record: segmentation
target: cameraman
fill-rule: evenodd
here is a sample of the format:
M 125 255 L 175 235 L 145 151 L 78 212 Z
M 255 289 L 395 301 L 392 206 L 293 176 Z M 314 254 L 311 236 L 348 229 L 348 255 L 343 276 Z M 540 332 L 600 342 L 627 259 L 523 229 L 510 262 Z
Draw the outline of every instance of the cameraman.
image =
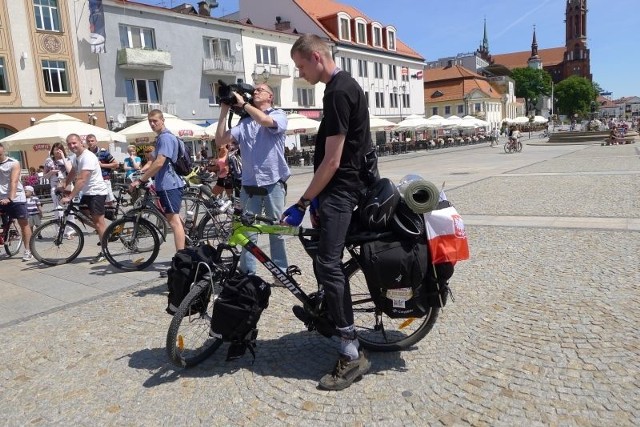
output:
M 291 176 L 284 154 L 285 133 L 287 125 L 287 117 L 283 110 L 273 108 L 273 91 L 267 84 L 260 84 L 254 89 L 251 103 L 234 90 L 228 100 L 222 102 L 215 138 L 217 148 L 233 143 L 239 143 L 243 163 L 242 182 L 240 201 L 243 210 L 257 214 L 261 214 L 264 207 L 265 214 L 272 218 L 280 218 L 284 210 L 286 191 L 286 180 Z M 288 264 L 284 236 L 269 235 L 271 260 L 281 269 L 286 271 Z M 256 258 L 243 249 L 240 262 L 240 269 L 249 274 L 256 274 Z M 232 103 L 235 110 L 247 113 L 236 126 L 227 131 L 227 117 Z M 282 286 L 276 278 L 273 286 Z M 257 235 L 250 238 L 256 243 Z

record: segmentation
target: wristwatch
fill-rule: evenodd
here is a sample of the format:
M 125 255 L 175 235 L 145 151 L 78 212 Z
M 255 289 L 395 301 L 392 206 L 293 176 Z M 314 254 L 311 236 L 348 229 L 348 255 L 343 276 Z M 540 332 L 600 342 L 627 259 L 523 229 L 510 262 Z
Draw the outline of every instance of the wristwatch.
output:
M 246 112 L 246 106 L 251 104 L 248 102 L 244 102 L 244 103 L 241 108 L 242 108 L 242 110 Z
M 308 208 L 312 200 L 306 199 L 303 197 L 301 197 L 298 202 L 298 204 L 306 209 L 307 208 Z

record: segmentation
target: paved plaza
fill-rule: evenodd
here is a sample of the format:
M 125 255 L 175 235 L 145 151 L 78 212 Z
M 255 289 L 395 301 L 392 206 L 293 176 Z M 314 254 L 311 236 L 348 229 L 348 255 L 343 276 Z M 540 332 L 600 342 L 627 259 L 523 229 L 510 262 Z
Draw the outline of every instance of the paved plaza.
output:
M 290 312 L 295 299 L 283 288 L 274 288 L 269 307 L 261 318 L 256 362 L 248 355 L 234 362 L 224 362 L 225 350 L 191 370 L 174 369 L 165 355 L 164 345 L 170 318 L 166 313 L 166 282 L 153 270 L 124 274 L 107 265 L 89 265 L 88 260 L 96 252 L 95 237 L 90 236 L 81 257 L 71 264 L 48 268 L 14 259 L 0 258 L 0 360 L 0 409 L 5 425 L 122 425 L 139 426 L 176 425 L 337 425 L 636 426 L 640 424 L 640 197 L 640 147 L 636 144 L 623 146 L 526 144 L 522 153 L 510 154 L 486 144 L 384 157 L 380 162 L 381 173 L 397 182 L 406 173 L 417 173 L 441 186 L 444 181 L 448 196 L 465 219 L 470 241 L 471 260 L 457 264 L 451 285 L 456 302 L 450 300 L 430 334 L 409 351 L 397 353 L 371 353 L 372 371 L 345 391 L 331 392 L 316 390 L 317 381 L 334 364 L 337 343 L 305 330 Z M 305 288 L 314 289 L 309 262 L 295 238 L 287 243 L 291 263 L 301 266 Z M 298 199 L 310 178 L 310 168 L 296 168 L 289 184 L 289 200 Z M 163 247 L 156 269 L 167 265 L 171 255 L 172 240 Z

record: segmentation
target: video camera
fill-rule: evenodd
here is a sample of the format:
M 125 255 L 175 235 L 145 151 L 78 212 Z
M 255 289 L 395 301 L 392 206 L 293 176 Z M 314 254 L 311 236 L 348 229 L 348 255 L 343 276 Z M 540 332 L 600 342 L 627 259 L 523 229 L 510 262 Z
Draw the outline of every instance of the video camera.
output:
M 254 87 L 246 83 L 228 84 L 218 79 L 219 87 L 219 92 L 220 102 L 229 105 L 234 113 L 243 117 L 249 114 L 240 107 L 242 106 L 236 106 L 236 98 L 233 92 L 240 94 L 245 101 L 253 105 L 253 99 Z

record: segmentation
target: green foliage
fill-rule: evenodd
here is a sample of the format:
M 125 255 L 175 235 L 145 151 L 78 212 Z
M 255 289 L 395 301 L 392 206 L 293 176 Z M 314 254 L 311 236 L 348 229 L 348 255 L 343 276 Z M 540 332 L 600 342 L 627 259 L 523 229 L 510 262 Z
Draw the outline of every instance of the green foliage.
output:
M 588 117 L 592 107 L 592 101 L 594 106 L 598 105 L 595 102 L 598 95 L 598 85 L 593 83 L 585 78 L 577 76 L 571 76 L 555 85 L 555 97 L 557 100 L 555 104 L 558 113 L 565 114 L 570 117 L 576 114 L 583 117 Z
M 511 77 L 515 83 L 515 95 L 526 100 L 527 115 L 529 115 L 529 106 L 537 104 L 540 95 L 549 96 L 551 92 L 551 84 L 552 80 L 550 75 L 547 71 L 534 69 L 526 67 L 528 68 L 516 68 L 511 71 Z

